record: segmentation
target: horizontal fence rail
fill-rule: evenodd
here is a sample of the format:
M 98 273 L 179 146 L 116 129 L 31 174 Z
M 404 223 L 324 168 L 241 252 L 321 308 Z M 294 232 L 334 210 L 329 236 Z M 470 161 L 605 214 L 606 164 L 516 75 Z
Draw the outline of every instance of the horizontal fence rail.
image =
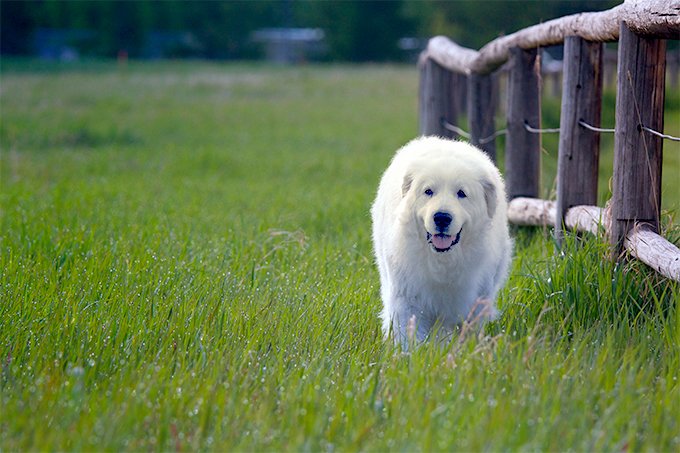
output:
M 577 36 L 589 41 L 598 42 L 610 42 L 618 40 L 620 31 L 619 27 L 621 22 L 625 22 L 632 31 L 639 35 L 670 39 L 678 39 L 678 30 L 680 26 L 680 8 L 675 0 L 629 0 L 618 6 L 607 11 L 577 14 L 556 19 L 526 28 L 515 33 L 493 40 L 477 51 L 460 46 L 442 35 L 431 39 L 422 58 L 429 58 L 451 71 L 467 74 L 471 73 L 484 74 L 492 73 L 508 60 L 510 49 L 516 47 L 523 49 L 530 49 L 552 45 L 561 44 L 567 36 Z
M 630 254 L 668 278 L 680 281 L 680 249 L 659 235 L 661 199 L 661 173 L 663 140 L 679 140 L 663 131 L 663 116 L 667 39 L 680 39 L 680 0 L 629 0 L 607 11 L 571 15 L 532 26 L 490 42 L 478 51 L 463 47 L 442 36 L 432 38 L 420 58 L 420 132 L 424 135 L 436 135 L 453 138 L 464 137 L 496 160 L 496 137 L 505 135 L 505 180 L 509 201 L 509 222 L 521 225 L 554 225 L 558 241 L 562 240 L 565 229 L 595 233 L 602 230 L 609 239 L 614 260 Z M 562 98 L 559 128 L 544 128 L 541 123 L 541 61 L 537 48 L 563 43 Z M 614 129 L 600 126 L 605 53 L 602 42 L 618 41 L 616 116 Z M 541 173 L 541 136 L 545 133 L 559 133 L 557 201 L 539 200 Z M 596 207 L 598 171 L 601 133 L 614 133 L 614 164 L 612 197 L 606 210 Z M 507 77 L 506 128 L 496 131 L 494 120 L 498 104 L 498 76 L 501 66 Z M 469 133 L 458 125 L 457 118 L 467 108 Z
M 680 282 L 680 250 L 664 238 L 640 225 L 627 233 L 624 242 L 624 248 L 632 255 L 666 277 Z M 550 226 L 554 225 L 557 209 L 556 202 L 552 201 L 530 198 L 516 198 L 509 203 L 508 212 L 508 218 L 511 223 L 526 226 Z M 601 231 L 607 234 L 607 227 L 611 222 L 611 215 L 608 209 L 595 206 L 576 206 L 569 209 L 565 216 L 565 225 L 572 230 L 597 234 Z

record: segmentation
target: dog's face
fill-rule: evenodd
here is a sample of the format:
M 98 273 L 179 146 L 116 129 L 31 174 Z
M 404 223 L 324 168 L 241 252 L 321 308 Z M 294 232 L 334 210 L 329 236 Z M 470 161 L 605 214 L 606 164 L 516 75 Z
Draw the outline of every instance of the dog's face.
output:
M 495 214 L 497 196 L 495 186 L 487 176 L 479 173 L 479 169 L 467 167 L 463 164 L 445 161 L 441 162 L 434 161 L 415 166 L 408 171 L 404 178 L 402 192 L 406 209 L 410 211 L 411 219 L 424 243 L 437 253 L 445 253 L 453 251 L 468 239 L 476 237 Z

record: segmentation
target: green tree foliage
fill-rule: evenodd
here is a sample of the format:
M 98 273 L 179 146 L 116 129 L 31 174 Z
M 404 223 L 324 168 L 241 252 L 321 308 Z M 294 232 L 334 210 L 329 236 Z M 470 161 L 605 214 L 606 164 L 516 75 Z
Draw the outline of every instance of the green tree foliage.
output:
M 406 0 L 403 5 L 403 14 L 416 22 L 416 33 L 421 36 L 444 35 L 467 47 L 478 49 L 495 38 L 515 32 L 525 27 L 563 16 L 581 12 L 606 10 L 622 2 L 614 0 L 594 0 L 554 1 L 522 0 L 466 0 L 448 1 L 426 0 Z
M 6 1 L 4 0 L 0 2 L 0 52 L 3 54 L 24 54 L 30 51 L 29 39 L 34 25 L 34 14 L 31 10 L 30 5 L 26 2 Z
M 523 27 L 575 12 L 607 9 L 619 2 L 609 0 L 540 1 L 514 0 L 468 0 L 450 1 L 428 0 L 395 0 L 377 1 L 355 0 L 269 0 L 255 1 L 239 0 L 223 1 L 201 0 L 116 0 L 76 1 L 44 0 L 40 1 L 0 0 L 0 14 L 2 21 L 0 45 L 3 54 L 27 54 L 32 52 L 34 31 L 39 28 L 92 30 L 95 37 L 87 45 L 78 47 L 81 53 L 111 57 L 124 50 L 132 57 L 143 57 L 147 38 L 153 32 L 190 32 L 195 38 L 197 45 L 192 51 L 195 56 L 224 59 L 249 58 L 258 55 L 249 36 L 255 29 L 269 27 L 318 27 L 324 29 L 329 50 L 328 58 L 335 60 L 366 61 L 394 60 L 401 57 L 397 44 L 398 39 L 405 36 L 428 37 L 437 34 L 444 34 L 469 47 L 478 48 L 499 35 L 511 33 Z
M 404 14 L 404 1 L 338 1 L 320 2 L 312 0 L 295 2 L 295 14 L 306 26 L 321 27 L 326 31 L 331 53 L 330 58 L 357 61 L 377 61 L 399 59 L 399 53 L 397 42 L 400 37 L 411 35 L 415 30 L 415 19 Z

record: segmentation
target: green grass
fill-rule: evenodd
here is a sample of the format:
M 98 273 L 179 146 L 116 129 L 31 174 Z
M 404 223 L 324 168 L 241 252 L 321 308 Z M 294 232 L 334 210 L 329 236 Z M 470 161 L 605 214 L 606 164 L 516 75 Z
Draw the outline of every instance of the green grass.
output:
M 311 67 L 289 68 L 195 63 L 133 64 L 123 70 L 104 63 L 64 68 L 4 61 L 1 81 L 0 166 L 0 450 L 569 450 L 679 450 L 680 288 L 635 262 L 614 266 L 602 238 L 569 236 L 560 255 L 547 229 L 517 229 L 513 272 L 499 302 L 504 315 L 481 335 L 469 335 L 440 350 L 429 343 L 406 355 L 384 342 L 380 331 L 378 275 L 371 256 L 369 208 L 380 176 L 394 150 L 416 134 L 417 73 L 413 67 Z M 677 181 L 664 179 L 664 206 L 672 210 L 680 205 Z M 665 176 L 679 174 L 678 145 L 666 144 Z M 667 132 L 679 135 L 680 105 L 672 103 L 667 112 Z M 545 166 L 548 186 L 554 166 L 554 153 L 547 152 Z M 668 234 L 677 242 L 678 230 L 667 221 Z

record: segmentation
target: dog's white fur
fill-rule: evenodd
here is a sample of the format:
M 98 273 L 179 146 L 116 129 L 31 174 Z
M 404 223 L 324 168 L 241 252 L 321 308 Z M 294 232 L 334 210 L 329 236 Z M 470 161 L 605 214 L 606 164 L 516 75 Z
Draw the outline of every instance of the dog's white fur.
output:
M 495 298 L 507 277 L 512 247 L 507 221 L 507 204 L 503 180 L 498 170 L 486 154 L 469 144 L 432 137 L 423 137 L 412 141 L 398 151 L 382 177 L 372 209 L 374 249 L 381 279 L 382 315 L 384 334 L 392 333 L 396 342 L 406 345 L 410 334 L 420 341 L 427 338 L 436 326 L 440 338 L 447 338 L 483 300 L 488 308 L 484 318 L 496 317 Z M 447 213 L 453 218 L 445 232 L 435 222 L 434 213 Z

